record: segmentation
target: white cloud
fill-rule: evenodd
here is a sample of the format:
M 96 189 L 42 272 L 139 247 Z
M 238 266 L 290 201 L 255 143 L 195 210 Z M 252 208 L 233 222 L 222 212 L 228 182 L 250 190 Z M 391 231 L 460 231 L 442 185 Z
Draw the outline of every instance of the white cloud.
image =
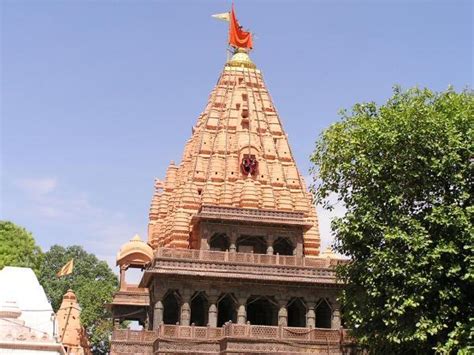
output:
M 322 204 L 316 205 L 319 223 L 319 227 L 321 242 L 321 246 L 320 250 L 323 251 L 328 247 L 332 245 L 334 241 L 334 234 L 332 230 L 331 225 L 332 220 L 336 217 L 341 217 L 345 215 L 346 209 L 342 201 L 338 201 L 338 195 L 334 193 L 329 196 L 327 200 L 328 203 L 333 206 L 332 210 L 325 209 Z M 303 178 L 308 187 L 313 183 L 313 176 L 307 175 L 302 177 Z
M 45 246 L 58 243 L 65 246 L 70 245 L 82 245 L 88 252 L 92 252 L 99 258 L 106 261 L 115 270 L 115 256 L 121 245 L 131 239 L 134 234 L 139 233 L 142 239 L 146 240 L 146 226 L 140 226 L 131 222 L 129 218 L 117 209 L 112 209 L 97 205 L 85 193 L 65 184 L 60 184 L 56 178 L 44 177 L 42 178 L 25 178 L 14 180 L 13 184 L 21 195 L 16 194 L 15 205 L 10 209 L 10 214 L 19 216 L 29 221 L 35 230 L 52 229 L 61 231 L 61 235 L 41 235 L 35 234 L 39 243 Z
M 57 185 L 57 179 L 53 177 L 47 177 L 45 178 L 28 178 L 20 179 L 16 181 L 16 186 L 26 193 L 30 194 L 34 196 L 39 196 L 46 195 L 52 192 L 56 189 Z
M 322 204 L 319 204 L 316 206 L 319 219 L 319 224 L 321 240 L 321 251 L 324 251 L 327 247 L 331 246 L 334 241 L 334 234 L 332 230 L 331 225 L 332 220 L 336 217 L 340 217 L 344 216 L 346 212 L 346 208 L 342 201 L 338 201 L 338 196 L 335 194 L 331 194 L 327 201 L 334 207 L 331 211 L 324 208 Z

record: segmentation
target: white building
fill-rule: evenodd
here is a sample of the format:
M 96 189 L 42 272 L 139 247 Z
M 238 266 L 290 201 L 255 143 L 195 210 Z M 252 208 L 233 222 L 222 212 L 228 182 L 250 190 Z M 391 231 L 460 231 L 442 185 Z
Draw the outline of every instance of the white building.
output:
M 28 268 L 14 267 L 6 267 L 0 271 L 0 354 L 66 354 L 62 344 L 57 341 L 56 333 L 55 315 L 43 289 L 32 270 Z

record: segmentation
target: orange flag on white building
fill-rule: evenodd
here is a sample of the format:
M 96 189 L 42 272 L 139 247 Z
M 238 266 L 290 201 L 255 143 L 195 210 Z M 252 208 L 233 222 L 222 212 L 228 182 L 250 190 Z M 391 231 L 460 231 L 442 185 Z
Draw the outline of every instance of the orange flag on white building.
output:
M 57 277 L 60 277 L 68 275 L 72 273 L 73 272 L 74 262 L 73 264 L 73 259 L 72 259 L 66 263 L 57 274 Z

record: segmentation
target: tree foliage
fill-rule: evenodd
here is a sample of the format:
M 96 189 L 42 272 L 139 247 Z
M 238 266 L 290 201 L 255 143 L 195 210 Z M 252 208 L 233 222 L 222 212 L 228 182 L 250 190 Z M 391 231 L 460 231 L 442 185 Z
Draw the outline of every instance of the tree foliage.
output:
M 96 256 L 86 252 L 81 246 L 72 246 L 65 248 L 54 244 L 44 255 L 44 260 L 41 267 L 39 280 L 51 302 L 53 308 L 56 312 L 61 304 L 63 296 L 69 288 L 75 292 L 82 310 L 81 315 L 81 322 L 85 327 L 88 333 L 94 353 L 99 354 L 108 352 L 109 344 L 109 338 L 112 328 L 109 314 L 105 307 L 106 303 L 111 301 L 114 292 L 118 285 L 118 280 L 105 261 L 98 260 Z M 72 258 L 74 258 L 74 270 L 72 274 L 61 278 L 56 277 L 56 273 Z
M 36 245 L 35 241 L 31 233 L 25 229 L 9 221 L 0 221 L 0 270 L 7 266 L 29 267 L 34 270 L 37 275 L 38 273 L 42 258 L 42 253 L 40 247 Z
M 375 353 L 410 353 L 455 352 L 466 353 L 472 349 L 474 318 L 473 291 L 474 269 L 473 243 L 474 95 L 468 91 L 457 93 L 450 89 L 442 94 L 416 88 L 403 92 L 396 86 L 393 95 L 385 105 L 378 106 L 374 103 L 355 104 L 351 112 L 342 111 L 342 120 L 328 128 L 318 140 L 312 158 L 315 183 L 312 187 L 316 200 L 331 208 L 330 196 L 335 193 L 347 209 L 345 216 L 334 220 L 332 226 L 336 236 L 335 247 L 341 253 L 350 257 L 351 261 L 337 272 L 347 285 L 342 297 L 346 321 L 361 344 Z

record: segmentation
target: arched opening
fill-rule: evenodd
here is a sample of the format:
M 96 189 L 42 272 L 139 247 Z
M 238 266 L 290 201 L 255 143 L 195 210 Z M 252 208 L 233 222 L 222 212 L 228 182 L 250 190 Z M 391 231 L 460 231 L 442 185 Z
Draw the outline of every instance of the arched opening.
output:
M 216 233 L 211 237 L 209 245 L 210 246 L 210 250 L 217 251 L 225 251 L 229 249 L 230 243 L 228 236 L 224 233 Z
M 247 320 L 252 324 L 256 325 L 260 325 L 277 326 L 277 321 L 278 311 L 276 306 L 274 302 L 265 297 L 250 297 L 247 302 Z
M 247 253 L 266 254 L 266 242 L 263 237 L 253 236 L 240 236 L 237 241 L 237 251 Z
M 322 299 L 319 303 L 316 309 L 316 327 L 319 328 L 331 328 L 332 310 L 328 303 L 325 299 Z
M 236 324 L 237 316 L 236 307 L 236 303 L 234 299 L 230 294 L 226 294 L 219 299 L 218 304 L 218 314 L 217 312 L 218 317 L 217 326 L 222 327 L 226 322 L 231 321 Z
M 203 292 L 196 292 L 194 296 L 192 297 L 191 302 L 191 316 L 190 320 L 191 324 L 198 326 L 206 326 L 208 322 L 208 313 L 209 307 L 207 299 Z
M 179 297 L 176 291 L 168 291 L 168 294 L 164 297 L 163 302 L 163 324 L 176 324 L 179 322 L 180 304 Z
M 306 307 L 301 298 L 294 298 L 287 304 L 288 322 L 288 326 L 293 327 L 306 327 Z
M 273 245 L 274 254 L 285 255 L 293 255 L 294 246 L 292 244 L 288 238 L 278 237 L 275 241 Z

